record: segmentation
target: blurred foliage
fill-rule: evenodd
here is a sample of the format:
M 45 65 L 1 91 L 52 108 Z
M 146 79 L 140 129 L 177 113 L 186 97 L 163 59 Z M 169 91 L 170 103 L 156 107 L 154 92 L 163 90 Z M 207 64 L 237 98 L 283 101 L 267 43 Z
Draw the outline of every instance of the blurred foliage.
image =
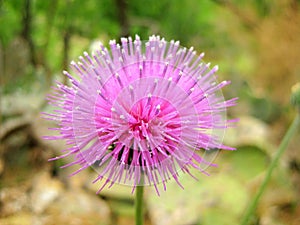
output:
M 101 39 L 106 44 L 108 39 L 119 38 L 121 35 L 121 24 L 117 17 L 120 10 L 126 10 L 126 18 L 129 22 L 128 33 L 133 35 L 137 33 L 144 39 L 149 35 L 155 33 L 162 35 L 168 40 L 173 39 L 177 39 L 181 41 L 182 45 L 187 45 L 194 44 L 196 48 L 200 47 L 204 48 L 217 47 L 219 43 L 223 44 L 228 43 L 230 38 L 224 34 L 221 38 L 213 38 L 218 28 L 215 25 L 221 15 L 215 5 L 212 1 L 205 1 L 187 0 L 183 5 L 181 0 L 168 1 L 166 0 L 158 1 L 136 0 L 126 1 L 126 9 L 121 8 L 117 3 L 123 1 L 96 0 L 92 1 L 66 0 L 67 1 L 57 0 L 50 1 L 32 0 L 28 0 L 22 1 L 14 0 L 10 1 L 6 0 L 1 3 L 1 26 L 0 35 L 2 48 L 9 49 L 10 44 L 27 29 L 30 34 L 27 38 L 26 42 L 32 41 L 34 46 L 34 51 L 29 54 L 34 54 L 37 59 L 37 63 L 50 68 L 52 74 L 61 70 L 62 66 L 63 48 L 63 39 L 67 32 L 71 38 L 72 43 L 67 51 L 75 53 L 69 58 L 76 58 L 80 52 L 87 49 L 92 40 Z M 26 15 L 28 12 L 30 17 L 26 21 Z M 26 12 L 26 4 L 30 4 Z

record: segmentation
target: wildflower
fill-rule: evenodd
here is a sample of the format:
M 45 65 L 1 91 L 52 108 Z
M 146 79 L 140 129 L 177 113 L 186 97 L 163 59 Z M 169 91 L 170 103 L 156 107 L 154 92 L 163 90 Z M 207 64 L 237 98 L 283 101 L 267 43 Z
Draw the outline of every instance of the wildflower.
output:
M 71 62 L 72 75 L 64 70 L 64 74 L 69 78 L 71 85 L 67 86 L 59 83 L 48 101 L 61 109 L 52 114 L 47 114 L 49 119 L 58 121 L 60 135 L 48 139 L 64 139 L 69 146 L 64 155 L 53 158 L 53 160 L 73 156 L 73 161 L 63 167 L 79 164 L 81 168 L 74 173 L 75 174 L 91 166 L 97 171 L 98 175 L 95 181 L 102 180 L 103 184 L 99 191 L 108 184 L 120 183 L 131 184 L 134 190 L 137 185 L 153 185 L 159 194 L 156 184 L 161 183 L 166 190 L 166 180 L 174 179 L 181 186 L 178 177 L 178 170 L 189 173 L 191 166 L 203 172 L 202 164 L 213 165 L 199 155 L 199 150 L 220 149 L 234 149 L 222 144 L 222 135 L 230 122 L 225 119 L 226 108 L 235 105 L 236 99 L 224 100 L 220 89 L 229 84 L 229 81 L 217 82 L 214 75 L 218 69 L 217 65 L 210 70 L 210 65 L 202 61 L 203 54 L 197 56 L 193 48 L 187 49 L 180 46 L 178 41 L 169 43 L 158 36 L 151 36 L 148 41 L 142 42 L 137 35 L 134 41 L 130 38 L 122 38 L 120 44 L 110 40 L 110 50 L 103 46 L 93 54 L 84 53 L 84 57 L 80 57 L 79 63 Z

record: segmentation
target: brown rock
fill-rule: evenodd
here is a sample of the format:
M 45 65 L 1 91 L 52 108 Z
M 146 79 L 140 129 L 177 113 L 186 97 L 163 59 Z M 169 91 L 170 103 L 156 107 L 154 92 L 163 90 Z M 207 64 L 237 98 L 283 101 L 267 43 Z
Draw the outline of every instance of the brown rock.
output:
M 45 212 L 46 216 L 43 224 L 47 225 L 66 224 L 83 225 L 110 224 L 110 209 L 106 202 L 100 199 L 97 195 L 91 194 L 79 189 L 73 190 L 68 190 L 50 206 Z
M 0 217 L 4 217 L 12 215 L 18 213 L 23 210 L 27 208 L 28 198 L 25 187 L 15 187 L 11 188 L 5 188 L 1 189 L 0 194 Z
M 49 173 L 47 171 L 43 171 L 34 178 L 30 195 L 30 207 L 33 212 L 38 214 L 44 212 L 44 211 L 54 200 L 62 195 L 63 188 L 63 184 L 57 179 L 51 177 Z

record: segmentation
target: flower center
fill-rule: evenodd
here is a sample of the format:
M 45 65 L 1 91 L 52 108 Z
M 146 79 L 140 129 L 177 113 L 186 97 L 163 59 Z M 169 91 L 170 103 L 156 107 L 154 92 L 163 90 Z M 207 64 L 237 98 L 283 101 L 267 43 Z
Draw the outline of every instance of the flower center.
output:
M 144 144 L 147 146 L 147 149 L 153 148 L 162 141 L 164 140 L 163 134 L 165 129 L 163 118 L 165 110 L 169 110 L 170 104 L 164 100 L 157 98 L 145 98 L 140 100 L 135 104 L 133 106 L 130 111 L 130 117 L 128 121 L 129 130 L 128 132 L 136 143 L 145 142 Z
M 140 139 L 146 139 L 151 133 L 150 129 L 149 128 L 149 124 L 151 127 L 151 122 L 148 121 L 141 118 L 137 118 L 137 122 L 133 123 L 129 123 L 130 129 L 135 138 Z

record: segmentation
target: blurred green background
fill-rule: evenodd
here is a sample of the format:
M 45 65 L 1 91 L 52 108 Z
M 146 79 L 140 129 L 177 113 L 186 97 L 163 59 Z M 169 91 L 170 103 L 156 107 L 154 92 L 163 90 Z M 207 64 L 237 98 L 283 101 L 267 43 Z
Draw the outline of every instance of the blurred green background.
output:
M 182 190 L 173 182 L 168 182 L 168 190 L 158 198 L 151 188 L 146 188 L 146 225 L 225 225 L 238 224 L 249 201 L 254 196 L 274 152 L 296 112 L 289 104 L 291 86 L 300 81 L 300 0 L 159 0 L 0 0 L 0 92 L 1 96 L 0 141 L 0 224 L 10 225 L 29 224 L 102 224 L 112 225 L 134 224 L 133 197 L 130 187 L 117 185 L 96 197 L 95 192 L 100 185 L 91 183 L 95 175 L 94 170 L 86 171 L 69 179 L 67 176 L 71 170 L 60 170 L 61 161 L 48 163 L 47 159 L 58 154 L 63 147 L 63 143 L 48 143 L 40 137 L 49 133 L 47 122 L 40 118 L 40 111 L 47 110 L 45 97 L 56 79 L 66 82 L 60 71 L 67 69 L 70 61 L 75 60 L 85 51 L 90 52 L 100 41 L 106 45 L 111 38 L 119 41 L 119 37 L 138 34 L 144 41 L 149 35 L 157 34 L 169 40 L 180 40 L 181 45 L 188 47 L 194 46 L 198 53 L 206 52 L 204 60 L 220 66 L 219 80 L 228 79 L 232 81 L 231 86 L 224 89 L 224 98 L 239 97 L 239 104 L 227 112 L 230 118 L 241 118 L 236 128 L 228 130 L 224 139 L 225 143 L 237 147 L 238 151 L 232 152 L 221 152 L 216 160 L 218 168 L 209 168 L 210 178 L 198 173 L 199 181 L 195 181 L 186 175 L 180 176 L 186 190 Z M 278 166 L 253 218 L 252 224 L 271 225 L 300 225 L 300 137 L 299 132 L 293 139 Z

